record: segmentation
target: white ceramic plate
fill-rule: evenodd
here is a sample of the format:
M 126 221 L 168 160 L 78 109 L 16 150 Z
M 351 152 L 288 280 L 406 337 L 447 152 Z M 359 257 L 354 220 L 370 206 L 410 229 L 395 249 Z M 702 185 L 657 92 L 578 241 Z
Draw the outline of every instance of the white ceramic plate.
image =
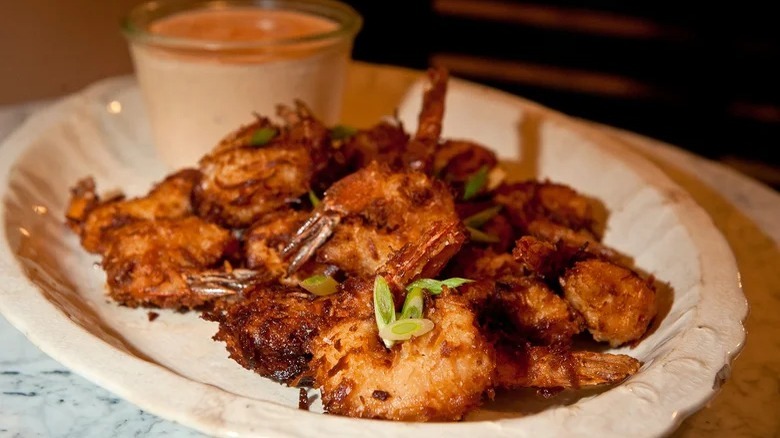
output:
M 104 274 L 62 223 L 70 185 L 85 175 L 94 175 L 101 190 L 121 187 L 131 195 L 143 193 L 166 172 L 153 153 L 137 87 L 131 78 L 104 81 L 37 114 L 0 147 L 0 312 L 46 353 L 87 378 L 148 411 L 213 435 L 314 436 L 328 435 L 393 436 L 416 433 L 456 436 L 549 436 L 553 435 L 652 436 L 669 432 L 716 393 L 744 339 L 743 322 L 747 309 L 734 259 L 726 243 L 707 216 L 688 195 L 648 163 L 601 134 L 559 114 L 512 96 L 459 81 L 451 82 L 445 124 L 445 135 L 477 139 L 495 148 L 503 158 L 522 159 L 540 177 L 560 181 L 601 199 L 611 212 L 605 242 L 635 257 L 637 265 L 672 287 L 662 323 L 636 349 L 619 349 L 645 362 L 640 372 L 624 383 L 605 392 L 555 398 L 542 409 L 527 393 L 489 404 L 460 423 L 418 424 L 363 420 L 325 415 L 297 410 L 297 392 L 257 376 L 228 359 L 223 345 L 210 340 L 217 327 L 190 314 L 161 311 L 158 319 L 149 323 L 146 310 L 121 308 L 104 297 Z M 421 89 L 418 83 L 399 108 L 402 119 L 413 129 Z

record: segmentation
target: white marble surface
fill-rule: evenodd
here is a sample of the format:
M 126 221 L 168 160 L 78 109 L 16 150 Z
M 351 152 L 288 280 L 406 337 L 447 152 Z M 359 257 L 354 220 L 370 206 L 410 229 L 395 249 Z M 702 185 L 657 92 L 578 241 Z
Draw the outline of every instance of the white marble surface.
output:
M 107 391 L 72 373 L 57 362 L 49 358 L 29 342 L 24 336 L 0 317 L 0 437 L 104 437 L 108 436 L 187 437 L 203 436 L 195 431 L 146 413 L 130 403 L 116 397 Z M 780 240 L 780 225 L 777 220 L 780 196 L 775 192 L 715 163 L 661 144 L 641 141 L 628 143 L 667 166 L 692 175 L 747 216 L 768 236 L 777 244 Z M 46 103 L 45 102 L 12 107 L 0 107 L 0 141 L 23 121 L 25 117 Z

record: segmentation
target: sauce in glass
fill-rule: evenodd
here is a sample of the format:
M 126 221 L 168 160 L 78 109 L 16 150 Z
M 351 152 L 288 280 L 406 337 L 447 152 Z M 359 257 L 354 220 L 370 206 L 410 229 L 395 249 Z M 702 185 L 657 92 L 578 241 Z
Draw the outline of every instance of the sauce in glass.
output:
M 227 134 L 254 120 L 253 114 L 274 117 L 277 104 L 293 105 L 295 100 L 303 101 L 325 124 L 334 124 L 339 116 L 344 83 L 354 32 L 344 32 L 344 24 L 306 11 L 295 10 L 293 1 L 287 9 L 283 0 L 275 1 L 272 8 L 242 4 L 229 5 L 229 0 L 217 7 L 188 9 L 156 18 L 144 27 L 145 38 L 130 39 L 135 68 L 149 118 L 156 147 L 161 159 L 172 168 L 195 165 L 200 157 L 207 153 Z

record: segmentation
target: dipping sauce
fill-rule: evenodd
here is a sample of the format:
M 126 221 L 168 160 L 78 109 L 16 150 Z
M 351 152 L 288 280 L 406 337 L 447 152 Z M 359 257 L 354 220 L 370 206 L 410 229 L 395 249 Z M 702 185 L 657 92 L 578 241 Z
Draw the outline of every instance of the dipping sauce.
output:
M 225 136 L 242 125 L 253 122 L 254 115 L 275 116 L 277 104 L 293 105 L 295 100 L 301 100 L 326 124 L 335 124 L 339 116 L 347 65 L 356 28 L 345 33 L 343 23 L 306 11 L 293 10 L 295 2 L 273 2 L 274 10 L 242 3 L 215 2 L 213 7 L 184 10 L 151 20 L 143 28 L 140 39 L 128 34 L 137 76 L 148 114 L 156 147 L 162 160 L 172 168 L 196 165 L 198 159 L 208 152 Z M 323 0 L 320 6 L 335 3 Z
M 255 8 L 234 8 L 229 9 L 197 10 L 176 14 L 152 23 L 148 30 L 153 34 L 197 40 L 216 41 L 237 41 L 254 42 L 305 37 L 335 31 L 339 25 L 328 19 L 293 11 L 270 10 Z

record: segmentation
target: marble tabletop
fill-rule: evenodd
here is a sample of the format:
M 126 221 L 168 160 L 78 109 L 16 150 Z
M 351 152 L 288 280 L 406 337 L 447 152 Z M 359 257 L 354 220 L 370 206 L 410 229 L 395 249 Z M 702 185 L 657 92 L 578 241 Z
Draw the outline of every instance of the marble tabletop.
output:
M 742 276 L 743 286 L 752 310 L 746 323 L 748 337 L 744 350 L 735 362 L 731 376 L 719 395 L 707 406 L 686 420 L 674 436 L 749 437 L 780 436 L 780 418 L 777 414 L 780 399 L 780 269 L 780 194 L 726 167 L 665 144 L 609 128 L 603 128 L 657 164 L 674 180 L 688 191 L 711 216 L 734 250 Z M 37 349 L 19 332 L 0 316 L 0 437 L 104 437 L 108 436 L 185 437 L 203 436 L 195 431 L 145 412 L 70 371 Z M 351 68 L 343 121 L 362 126 L 391 111 L 384 102 L 397 102 L 407 87 L 419 77 L 419 72 L 396 68 L 355 63 Z M 36 102 L 0 108 L 0 142 L 30 115 L 49 102 Z M 357 93 L 369 83 L 381 83 L 384 96 L 372 96 L 367 107 L 365 97 Z

